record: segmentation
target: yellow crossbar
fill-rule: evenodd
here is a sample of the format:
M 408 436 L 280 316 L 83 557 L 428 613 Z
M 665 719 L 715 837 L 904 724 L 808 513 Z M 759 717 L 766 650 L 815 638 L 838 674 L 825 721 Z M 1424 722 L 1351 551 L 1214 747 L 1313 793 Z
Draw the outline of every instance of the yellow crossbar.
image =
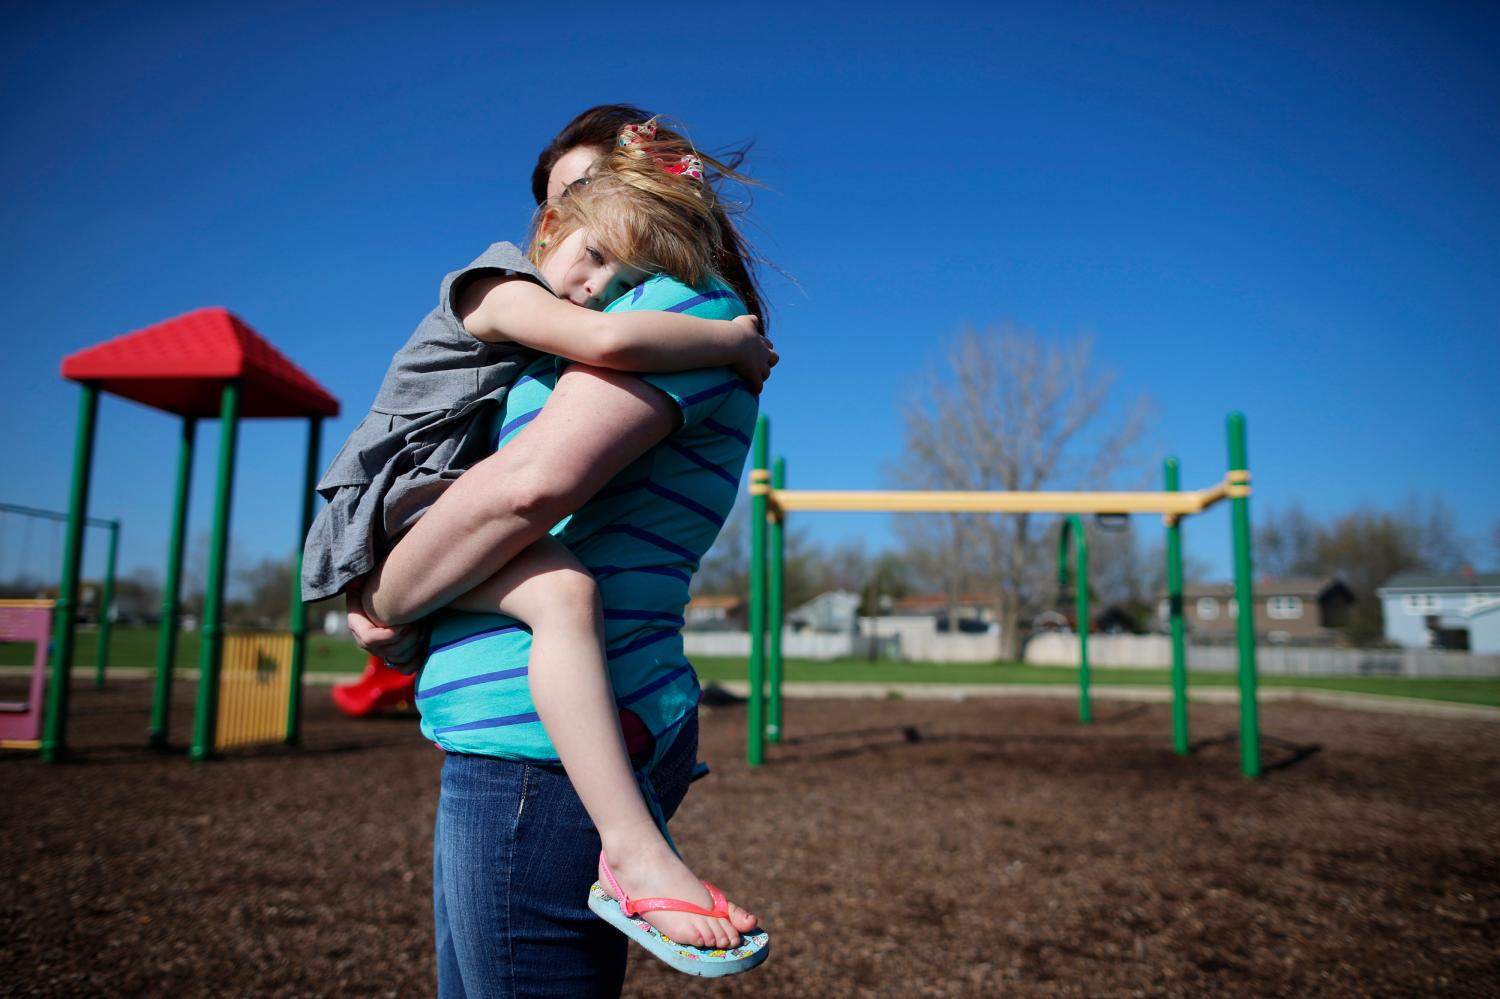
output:
M 1207 489 L 1191 492 L 1043 492 L 925 491 L 810 491 L 776 490 L 752 481 L 750 492 L 767 494 L 772 507 L 780 511 L 838 511 L 960 513 L 1056 513 L 1157 514 L 1180 516 L 1198 513 L 1228 496 L 1249 494 L 1246 482 L 1227 480 Z

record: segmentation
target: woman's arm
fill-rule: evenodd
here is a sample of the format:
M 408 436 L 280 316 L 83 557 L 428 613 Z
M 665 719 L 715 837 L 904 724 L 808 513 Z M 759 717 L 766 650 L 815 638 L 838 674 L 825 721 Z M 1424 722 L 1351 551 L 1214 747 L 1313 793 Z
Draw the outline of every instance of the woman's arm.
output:
M 381 567 L 367 577 L 362 595 L 364 607 L 379 622 L 393 626 L 417 620 L 478 585 L 566 515 L 578 509 L 618 472 L 678 427 L 679 411 L 666 395 L 638 379 L 616 372 L 575 365 L 565 372 L 539 415 L 498 452 L 466 471 L 399 542 Z
M 459 297 L 457 314 L 470 334 L 484 341 L 510 341 L 580 362 L 623 372 L 679 371 L 722 366 L 731 367 L 758 392 L 778 358 L 769 341 L 760 335 L 758 319 L 749 315 L 726 321 L 658 311 L 597 312 L 563 301 L 530 280 L 504 275 L 478 278 L 466 284 Z

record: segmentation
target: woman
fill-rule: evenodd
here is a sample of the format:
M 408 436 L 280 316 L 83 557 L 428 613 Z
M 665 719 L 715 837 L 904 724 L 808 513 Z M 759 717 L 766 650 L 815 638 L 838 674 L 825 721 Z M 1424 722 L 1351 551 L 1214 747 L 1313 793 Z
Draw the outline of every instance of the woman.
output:
M 542 358 L 508 399 L 501 426 L 510 427 L 498 452 L 463 475 L 402 543 L 370 590 L 384 615 L 406 619 L 437 610 L 571 513 L 559 537 L 595 573 L 604 602 L 611 673 L 618 701 L 644 723 L 633 750 L 664 816 L 670 816 L 684 795 L 696 752 L 697 679 L 682 656 L 679 631 L 690 576 L 732 507 L 755 416 L 755 399 L 724 370 L 637 378 Z M 434 848 L 434 900 L 440 995 L 618 994 L 625 968 L 626 939 L 590 914 L 585 906 L 600 842 L 561 770 L 494 757 L 451 753 L 445 764 Z M 431 706 L 457 691 L 490 690 L 489 680 L 525 664 L 527 635 L 498 619 L 437 613 L 433 619 L 432 648 L 417 696 Z M 527 710 L 465 695 L 456 715 L 442 715 L 445 733 L 503 726 L 519 735 L 532 723 Z M 422 638 L 415 629 L 375 628 L 359 606 L 351 606 L 350 627 L 361 644 L 395 662 L 416 657 Z M 560 149 L 549 172 L 559 189 L 586 170 L 592 156 Z M 748 270 L 735 252 L 741 294 L 759 302 Z M 755 918 L 734 906 L 729 920 L 740 934 L 754 929 Z M 595 108 L 569 126 L 577 134 L 579 121 L 610 117 Z M 644 113 L 627 108 L 630 121 L 644 121 Z

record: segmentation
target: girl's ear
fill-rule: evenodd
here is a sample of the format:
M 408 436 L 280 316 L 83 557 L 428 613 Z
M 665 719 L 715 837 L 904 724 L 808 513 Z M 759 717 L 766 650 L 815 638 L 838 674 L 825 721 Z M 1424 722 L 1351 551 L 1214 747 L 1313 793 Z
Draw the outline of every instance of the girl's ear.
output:
M 554 241 L 560 226 L 560 214 L 556 208 L 549 207 L 544 210 L 536 230 L 536 237 L 538 244 L 544 246 Z

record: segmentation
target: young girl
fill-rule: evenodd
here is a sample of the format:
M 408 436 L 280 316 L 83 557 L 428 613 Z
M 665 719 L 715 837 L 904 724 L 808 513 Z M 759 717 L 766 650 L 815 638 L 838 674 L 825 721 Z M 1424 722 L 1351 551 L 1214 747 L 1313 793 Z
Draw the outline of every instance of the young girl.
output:
M 527 257 L 509 244 L 496 244 L 467 268 L 444 279 L 440 303 L 393 361 L 372 411 L 356 430 L 318 487 L 329 500 L 309 536 L 304 564 L 304 599 L 318 599 L 343 589 L 375 619 L 401 624 L 400 609 L 382 605 L 377 562 L 463 470 L 493 449 L 492 417 L 529 348 L 623 371 L 664 371 L 730 365 L 757 388 L 776 358 L 751 317 L 725 322 L 667 313 L 600 314 L 597 310 L 651 272 L 665 272 L 694 287 L 710 280 L 717 237 L 712 191 L 703 184 L 702 164 L 686 144 L 656 141 L 649 124 L 622 133 L 622 145 L 596 165 L 585 184 L 576 185 L 540 211 Z M 698 881 L 664 841 L 635 784 L 602 649 L 602 613 L 593 578 L 559 542 L 543 538 L 469 592 L 445 593 L 442 601 L 454 609 L 514 616 L 533 631 L 527 683 L 545 731 L 604 843 L 604 860 L 638 896 L 703 897 Z M 654 912 L 647 918 L 664 934 L 685 944 L 723 948 L 739 944 L 739 933 L 723 914 L 688 910 Z

